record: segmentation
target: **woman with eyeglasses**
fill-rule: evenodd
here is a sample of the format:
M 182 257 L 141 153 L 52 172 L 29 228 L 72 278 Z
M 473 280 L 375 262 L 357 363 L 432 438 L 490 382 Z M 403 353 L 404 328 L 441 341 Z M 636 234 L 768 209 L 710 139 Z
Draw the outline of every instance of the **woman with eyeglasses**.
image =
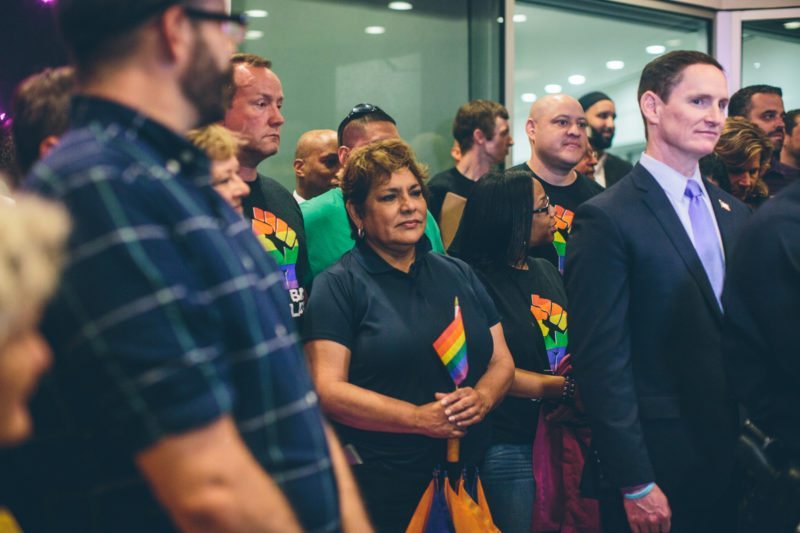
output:
M 502 326 L 515 366 L 514 378 L 508 395 L 492 415 L 492 443 L 484 459 L 481 476 L 495 523 L 504 533 L 527 532 L 531 530 L 531 520 L 536 492 L 532 456 L 542 402 L 538 400 L 546 400 L 550 422 L 572 418 L 571 406 L 576 390 L 571 377 L 552 375 L 551 370 L 561 368 L 566 364 L 568 331 L 566 292 L 559 272 L 548 260 L 528 257 L 528 248 L 552 243 L 556 229 L 553 208 L 540 182 L 525 171 L 490 172 L 479 180 L 465 206 L 459 229 L 460 243 L 459 256 L 474 268 L 487 289 L 502 317 Z
M 305 348 L 323 409 L 335 423 L 343 445 L 351 452 L 352 468 L 377 531 L 404 531 L 437 465 L 445 466 L 446 439 L 461 439 L 461 460 L 464 465 L 479 465 L 490 436 L 485 418 L 506 393 L 513 369 L 494 304 L 470 268 L 461 261 L 431 252 L 431 245 L 424 233 L 427 210 L 423 168 L 416 162 L 409 146 L 399 139 L 374 142 L 353 151 L 346 162 L 341 185 L 356 246 L 316 278 L 305 318 Z M 440 357 L 444 346 L 464 364 L 448 369 Z

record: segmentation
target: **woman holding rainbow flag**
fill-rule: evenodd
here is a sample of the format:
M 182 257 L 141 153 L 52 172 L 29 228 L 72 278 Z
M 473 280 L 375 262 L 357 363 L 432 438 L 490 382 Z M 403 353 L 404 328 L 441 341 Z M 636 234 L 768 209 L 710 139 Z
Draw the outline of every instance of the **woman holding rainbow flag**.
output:
M 339 436 L 350 453 L 353 470 L 377 531 L 403 531 L 431 478 L 433 467 L 445 463 L 446 439 L 461 438 L 461 459 L 465 465 L 479 465 L 490 438 L 486 415 L 501 401 L 511 382 L 513 366 L 494 304 L 470 268 L 459 260 L 433 253 L 424 232 L 426 219 L 425 170 L 416 162 L 409 146 L 401 140 L 386 140 L 367 145 L 352 152 L 344 168 L 342 189 L 357 246 L 315 280 L 305 320 L 305 342 L 312 373 L 324 409 L 336 425 Z

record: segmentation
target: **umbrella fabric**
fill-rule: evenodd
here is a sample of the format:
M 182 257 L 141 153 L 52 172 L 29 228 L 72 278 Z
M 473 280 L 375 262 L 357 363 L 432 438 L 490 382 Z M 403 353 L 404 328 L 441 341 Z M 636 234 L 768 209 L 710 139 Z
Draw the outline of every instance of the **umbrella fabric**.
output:
M 423 495 L 407 528 L 405 533 L 499 533 L 492 520 L 477 472 L 472 476 L 467 476 L 465 472 L 459 479 L 456 490 L 452 488 L 446 473 L 440 473 L 437 469 L 434 473 L 434 477 Z M 476 496 L 478 503 L 473 499 L 470 492 Z
M 487 506 L 483 508 L 477 503 L 473 499 L 465 488 L 465 477 L 463 474 L 458 483 L 457 491 L 453 491 L 448 485 L 445 489 L 445 492 L 456 532 L 459 533 L 501 533 L 494 524 Z

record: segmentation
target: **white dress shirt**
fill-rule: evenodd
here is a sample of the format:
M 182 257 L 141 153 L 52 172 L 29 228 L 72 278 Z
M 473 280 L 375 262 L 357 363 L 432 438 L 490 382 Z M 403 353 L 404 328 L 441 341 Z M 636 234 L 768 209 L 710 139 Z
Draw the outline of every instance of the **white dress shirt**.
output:
M 696 164 L 692 177 L 686 177 L 671 167 L 643 152 L 639 162 L 655 179 L 666 195 L 691 241 L 696 248 L 689 212 L 690 199 L 684 194 L 688 180 L 693 180 L 697 182 L 703 192 L 703 201 L 710 213 L 713 221 L 724 262 L 724 249 L 715 214 L 708 193 L 700 176 L 699 168 Z

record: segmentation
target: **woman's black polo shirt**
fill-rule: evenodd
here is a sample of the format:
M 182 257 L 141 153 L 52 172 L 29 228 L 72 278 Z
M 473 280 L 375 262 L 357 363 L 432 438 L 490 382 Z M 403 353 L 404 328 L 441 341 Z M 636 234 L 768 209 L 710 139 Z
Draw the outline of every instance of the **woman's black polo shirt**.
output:
M 433 343 L 454 319 L 454 298 L 458 297 L 465 326 L 469 371 L 461 386 L 474 386 L 485 372 L 494 350 L 489 328 L 500 322 L 500 318 L 490 297 L 469 266 L 459 260 L 432 252 L 428 239 L 424 236 L 417 245 L 417 258 L 407 274 L 392 267 L 381 258 L 364 242 L 360 242 L 339 261 L 316 278 L 305 317 L 304 341 L 321 339 L 334 341 L 350 349 L 349 383 L 417 405 L 435 401 L 434 393 L 454 391 L 453 382 L 433 347 Z M 444 461 L 445 441 L 418 435 L 368 431 L 337 424 L 337 429 L 343 444 L 352 444 L 365 462 L 378 462 L 397 468 L 427 471 Z M 490 428 L 486 421 L 471 427 L 462 441 L 462 460 L 470 464 L 478 464 L 489 442 Z

